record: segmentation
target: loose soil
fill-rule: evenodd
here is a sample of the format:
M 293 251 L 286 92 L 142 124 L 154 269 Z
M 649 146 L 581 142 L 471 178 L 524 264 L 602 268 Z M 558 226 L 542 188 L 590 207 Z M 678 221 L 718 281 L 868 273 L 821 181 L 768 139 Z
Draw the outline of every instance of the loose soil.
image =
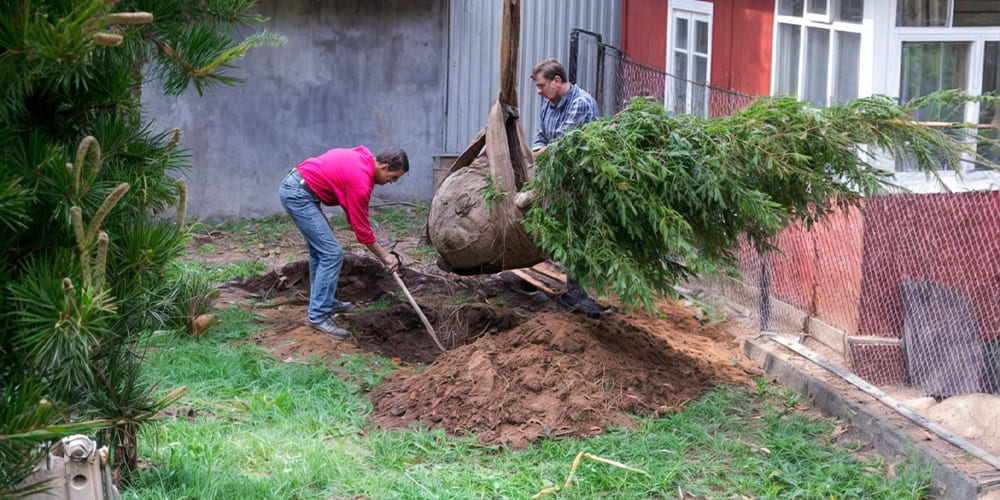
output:
M 372 424 L 391 429 L 416 425 L 443 429 L 452 434 L 473 433 L 482 444 L 521 448 L 545 436 L 590 436 L 610 427 L 631 427 L 635 416 L 662 415 L 678 410 L 716 384 L 750 384 L 760 370 L 742 354 L 732 325 L 702 322 L 699 309 L 667 299 L 658 304 L 659 314 L 621 312 L 616 303 L 602 302 L 618 311 L 598 318 L 563 311 L 510 272 L 465 277 L 446 272 L 431 264 L 411 264 L 399 274 L 447 350 L 441 353 L 397 284 L 368 253 L 359 249 L 347 253 L 339 283 L 338 298 L 355 303 L 356 311 L 338 316 L 337 323 L 356 334 L 352 341 L 339 341 L 310 330 L 305 321 L 308 302 L 308 265 L 300 250 L 242 249 L 244 261 L 249 252 L 276 266 L 268 273 L 225 285 L 223 300 L 251 307 L 270 325 L 253 338 L 282 362 L 324 362 L 333 366 L 338 358 L 349 353 L 370 353 L 389 358 L 401 366 L 370 392 L 374 407 Z M 205 260 L 224 261 L 226 248 Z

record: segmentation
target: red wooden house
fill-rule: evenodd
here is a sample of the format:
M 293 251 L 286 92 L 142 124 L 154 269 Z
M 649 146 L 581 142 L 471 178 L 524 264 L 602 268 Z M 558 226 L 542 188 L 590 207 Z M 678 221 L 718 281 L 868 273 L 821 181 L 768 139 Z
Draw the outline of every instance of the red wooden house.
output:
M 940 89 L 959 88 L 976 95 L 1000 91 L 1000 0 L 622 0 L 621 48 L 633 60 L 665 70 L 670 76 L 663 92 L 665 105 L 680 113 L 715 115 L 711 97 L 681 87 L 708 85 L 751 95 L 792 94 L 821 106 L 837 104 L 858 96 L 884 94 L 904 102 Z M 869 199 L 863 210 L 847 213 L 810 232 L 793 228 L 781 236 L 784 253 L 770 259 L 769 293 L 781 303 L 803 312 L 805 329 L 849 356 L 855 371 L 878 383 L 912 381 L 913 333 L 948 340 L 935 348 L 943 359 L 956 350 L 956 330 L 967 331 L 996 379 L 1000 323 L 1000 193 L 1000 173 L 968 163 L 959 173 L 942 167 L 939 181 L 918 172 L 904 159 L 887 158 L 878 166 L 893 171 L 897 182 L 914 193 Z M 916 120 L 978 123 L 980 133 L 996 136 L 1000 113 L 997 106 L 974 103 L 959 108 L 919 111 Z M 925 283 L 948 292 L 915 297 L 913 283 Z M 997 162 L 999 150 L 981 147 L 980 152 Z M 754 265 L 747 265 L 746 275 L 753 282 Z M 960 351 L 953 363 L 969 361 Z M 985 389 L 997 390 L 995 379 Z

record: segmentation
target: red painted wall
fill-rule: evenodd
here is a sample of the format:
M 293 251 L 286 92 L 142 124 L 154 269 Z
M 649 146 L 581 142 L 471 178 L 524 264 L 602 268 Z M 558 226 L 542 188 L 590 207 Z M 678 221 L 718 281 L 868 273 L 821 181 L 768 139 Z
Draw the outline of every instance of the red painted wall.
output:
M 858 331 L 858 314 L 857 299 L 860 287 L 862 262 L 862 237 L 865 223 L 857 207 L 844 210 L 837 210 L 810 230 L 801 224 L 787 228 L 778 235 L 777 243 L 782 252 L 772 256 L 772 292 L 774 296 L 810 315 L 851 334 Z
M 982 339 L 992 339 L 1000 335 L 1000 190 L 956 193 L 888 195 L 868 199 L 862 210 L 855 209 L 833 215 L 809 232 L 800 227 L 790 227 L 777 236 L 781 253 L 772 256 L 771 293 L 777 298 L 852 335 L 902 338 L 904 307 L 901 286 L 904 280 L 929 281 L 957 291 L 963 304 L 949 304 L 949 313 L 966 305 L 974 315 L 974 322 Z M 905 382 L 903 353 L 899 345 L 852 345 L 848 354 L 854 372 L 876 385 Z M 946 327 L 972 318 L 937 317 L 932 314 L 926 317 L 927 326 Z M 740 255 L 745 276 L 759 275 L 755 262 Z
M 1000 225 L 1000 191 L 979 191 L 975 192 L 881 196 L 869 200 L 866 209 L 864 244 L 864 263 L 859 301 L 860 317 L 859 331 L 865 335 L 902 337 L 903 303 L 900 286 L 901 280 L 927 280 L 959 290 L 974 310 L 980 333 L 985 340 L 1000 336 Z
M 711 85 L 753 95 L 770 95 L 773 21 L 775 4 L 774 0 L 714 0 Z
M 771 51 L 773 24 L 774 0 L 714 0 L 711 85 L 752 95 L 766 95 L 770 93 Z M 662 69 L 666 68 L 666 35 L 668 19 L 668 0 L 622 0 L 622 26 L 621 47 L 629 57 L 637 61 Z
M 666 50 L 667 0 L 622 0 L 622 12 L 621 47 L 630 58 L 639 62 L 665 70 Z

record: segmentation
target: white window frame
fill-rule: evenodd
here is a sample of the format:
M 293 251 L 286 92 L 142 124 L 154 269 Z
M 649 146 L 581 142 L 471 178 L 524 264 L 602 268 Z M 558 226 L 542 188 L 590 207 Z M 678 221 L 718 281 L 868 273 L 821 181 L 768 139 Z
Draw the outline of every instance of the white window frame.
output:
M 859 58 L 857 95 L 862 96 L 871 95 L 874 69 L 874 21 L 876 5 L 885 0 L 864 0 L 861 24 L 834 20 L 834 13 L 839 5 L 836 0 L 828 0 L 826 16 L 808 13 L 808 0 L 803 1 L 803 17 L 779 14 L 779 0 L 774 2 L 774 24 L 772 36 L 771 94 L 776 94 L 779 74 L 778 62 L 779 24 L 788 24 L 800 26 L 799 55 L 796 96 L 802 96 L 806 73 L 804 58 L 807 48 L 807 29 L 811 27 L 830 30 L 830 38 L 828 58 L 828 72 L 826 93 L 824 105 L 829 105 L 834 89 L 836 79 L 830 70 L 837 60 L 838 45 L 835 41 L 837 32 L 849 32 L 859 34 L 861 39 Z
M 897 0 L 889 0 L 883 3 L 889 8 L 880 15 L 883 24 L 889 27 L 886 43 L 885 80 L 881 93 L 899 98 L 902 73 L 902 47 L 905 42 L 957 42 L 971 44 L 965 71 L 966 91 L 977 96 L 982 93 L 982 73 L 986 42 L 1000 42 L 1000 27 L 896 27 L 896 16 Z M 959 190 L 1000 189 L 1000 173 L 992 171 L 973 170 L 974 166 L 970 163 L 963 163 L 962 172 L 958 173 L 950 170 L 942 170 L 937 172 L 949 190 Z M 922 172 L 894 172 L 895 179 L 900 184 L 916 192 L 939 192 L 943 189 L 937 181 L 930 179 Z M 966 122 L 975 123 L 979 121 L 979 103 L 970 103 L 965 106 L 963 117 Z M 896 165 L 892 161 L 883 163 L 884 168 L 894 171 Z M 948 18 L 950 24 L 953 14 L 949 11 Z
M 714 4 L 708 1 L 698 0 L 671 0 L 668 5 L 666 66 L 668 75 L 665 80 L 664 97 L 664 105 L 670 108 L 673 104 L 672 97 L 674 93 L 673 86 L 676 80 L 671 76 L 676 74 L 673 55 L 675 50 L 674 37 L 674 26 L 678 13 L 708 16 L 708 50 L 705 55 L 707 62 L 705 86 L 710 85 L 711 81 L 712 52 L 714 16 Z M 685 110 L 689 112 L 693 107 L 692 99 L 695 94 L 692 90 L 692 84 L 687 84 Z M 706 113 L 710 113 L 710 92 L 706 91 L 704 107 Z M 694 24 L 690 23 L 688 29 L 692 39 L 694 32 Z M 695 54 L 694 46 L 690 42 L 688 54 Z M 687 80 L 693 80 L 693 75 L 688 71 Z M 689 58 L 689 67 L 693 60 Z

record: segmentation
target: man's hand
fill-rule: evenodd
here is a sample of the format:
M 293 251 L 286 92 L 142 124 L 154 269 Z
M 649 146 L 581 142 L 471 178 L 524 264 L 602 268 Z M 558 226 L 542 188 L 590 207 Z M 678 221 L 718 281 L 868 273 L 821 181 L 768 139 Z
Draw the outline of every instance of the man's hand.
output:
M 373 242 L 373 243 L 366 245 L 375 255 L 390 273 L 399 271 L 402 267 L 402 261 L 399 255 L 395 251 L 387 252 L 378 242 Z
M 403 266 L 401 257 L 397 252 L 391 251 L 392 258 L 387 258 L 383 263 L 389 271 L 391 273 L 395 273 L 401 270 Z

